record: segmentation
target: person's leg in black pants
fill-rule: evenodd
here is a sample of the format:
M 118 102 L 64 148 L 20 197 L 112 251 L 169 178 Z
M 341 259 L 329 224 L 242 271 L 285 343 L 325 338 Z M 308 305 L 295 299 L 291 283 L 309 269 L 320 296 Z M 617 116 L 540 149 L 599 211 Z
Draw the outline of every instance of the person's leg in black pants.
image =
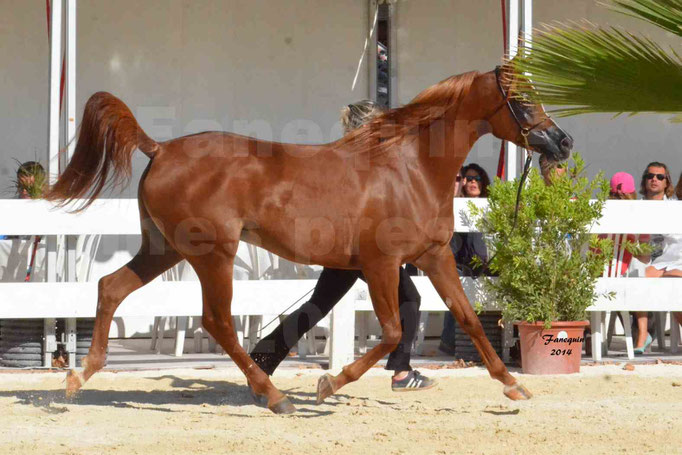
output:
M 329 313 L 334 306 L 351 288 L 358 278 L 365 279 L 360 271 L 331 269 L 325 268 L 319 278 L 311 299 L 290 315 L 270 334 L 259 341 L 251 353 L 253 360 L 266 374 L 271 375 L 299 339 Z M 419 319 L 420 295 L 406 271 L 400 267 L 399 298 L 401 322 L 403 333 L 400 343 L 394 352 L 390 354 L 386 368 L 395 371 L 394 390 L 396 386 L 395 380 L 399 381 L 396 387 L 407 390 L 416 390 L 430 387 L 435 383 L 417 372 L 410 374 L 410 350 L 415 338 Z M 409 387 L 402 387 L 401 382 L 409 383 Z
M 420 316 L 419 307 L 420 309 L 421 298 L 416 287 L 405 269 L 400 267 L 399 294 L 399 299 L 402 335 L 399 345 L 389 356 L 386 367 L 387 370 L 394 370 L 396 373 L 401 372 L 406 372 L 411 370 L 410 362 L 411 348 L 416 336 L 418 324 Z
M 352 287 L 362 273 L 356 270 L 344 270 L 324 268 L 318 280 L 311 298 L 298 309 L 286 317 L 284 321 L 271 333 L 260 340 L 250 354 L 255 363 L 267 374 L 271 375 L 286 356 L 292 347 L 296 345 L 299 339 L 328 314 L 331 310 Z
M 417 371 L 412 369 L 410 363 L 411 348 L 416 337 L 420 314 L 421 297 L 407 271 L 401 267 L 398 293 L 399 299 L 402 334 L 401 340 L 395 350 L 389 355 L 386 367 L 387 370 L 393 370 L 392 391 L 415 391 L 428 389 L 435 385 L 435 381 L 422 375 Z

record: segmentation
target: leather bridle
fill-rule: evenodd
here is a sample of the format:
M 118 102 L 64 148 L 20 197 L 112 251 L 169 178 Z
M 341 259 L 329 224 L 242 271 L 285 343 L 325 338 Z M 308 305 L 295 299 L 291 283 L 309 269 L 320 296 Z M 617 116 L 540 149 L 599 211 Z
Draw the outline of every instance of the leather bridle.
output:
M 500 79 L 501 67 L 497 66 L 494 71 L 495 72 L 496 84 L 504 100 L 489 117 L 490 119 L 497 114 L 499 110 L 506 106 L 515 122 L 518 126 L 524 142 L 524 147 L 528 151 L 530 151 L 530 145 L 528 141 L 528 137 L 533 130 L 552 118 L 548 115 L 545 115 L 540 121 L 530 126 L 524 126 L 520 120 L 512 104 L 512 99 L 510 96 L 510 92 L 505 91 L 505 90 Z

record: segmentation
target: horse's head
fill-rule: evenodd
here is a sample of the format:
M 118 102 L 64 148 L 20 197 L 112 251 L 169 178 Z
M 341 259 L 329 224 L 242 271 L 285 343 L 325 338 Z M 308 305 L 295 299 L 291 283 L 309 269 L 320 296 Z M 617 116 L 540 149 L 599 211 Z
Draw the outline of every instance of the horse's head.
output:
M 495 91 L 496 107 L 488 118 L 493 134 L 499 138 L 512 142 L 519 146 L 541 154 L 549 161 L 563 161 L 569 157 L 573 146 L 573 138 L 558 126 L 547 114 L 541 104 L 537 104 L 527 99 L 515 88 L 516 82 L 511 68 L 506 65 L 502 67 L 497 67 L 492 73 L 495 79 L 489 78 L 490 84 L 494 83 L 496 87 L 490 90 Z

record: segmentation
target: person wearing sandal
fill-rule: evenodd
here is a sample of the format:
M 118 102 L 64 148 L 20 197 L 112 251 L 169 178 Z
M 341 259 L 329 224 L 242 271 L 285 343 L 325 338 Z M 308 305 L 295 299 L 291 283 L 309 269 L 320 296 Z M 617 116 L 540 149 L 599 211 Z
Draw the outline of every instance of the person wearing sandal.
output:
M 662 239 L 662 253 L 653 259 L 651 263 L 645 270 L 645 277 L 682 277 L 682 235 L 659 235 L 658 238 Z M 674 189 L 669 171 L 665 164 L 658 162 L 652 162 L 647 167 L 642 176 L 640 191 L 646 200 L 666 200 L 672 197 Z M 634 351 L 636 355 L 643 355 L 654 341 L 648 330 L 648 314 L 644 312 L 636 312 L 638 334 Z
M 362 272 L 357 270 L 344 270 L 324 268 L 315 287 L 311 299 L 291 314 L 271 333 L 259 341 L 250 354 L 255 363 L 268 375 L 272 374 L 298 340 L 328 314 L 331 310 L 352 287 L 358 278 L 365 280 Z M 420 295 L 404 267 L 400 267 L 398 296 L 402 330 L 402 337 L 396 349 L 389 355 L 386 369 L 395 371 L 391 385 L 392 391 L 419 391 L 431 388 L 437 383 L 410 367 L 411 347 L 417 334 L 417 327 L 419 319 Z M 367 100 L 347 106 L 342 112 L 342 121 L 346 133 L 364 124 L 376 115 L 383 111 L 371 101 Z

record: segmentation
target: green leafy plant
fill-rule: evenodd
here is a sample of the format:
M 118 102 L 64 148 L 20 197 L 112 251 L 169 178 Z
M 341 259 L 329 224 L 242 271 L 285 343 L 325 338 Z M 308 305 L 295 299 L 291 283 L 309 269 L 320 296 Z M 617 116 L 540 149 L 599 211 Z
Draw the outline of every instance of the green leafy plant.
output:
M 599 219 L 609 194 L 609 184 L 601 173 L 591 181 L 585 176 L 583 159 L 576 154 L 564 175 L 552 174 L 552 185 L 546 185 L 535 168 L 529 174 L 519 209 L 516 227 L 512 232 L 517 190 L 520 181 L 506 182 L 497 181 L 490 188 L 487 209 L 480 209 L 470 203 L 469 208 L 478 229 L 485 234 L 486 243 L 493 256 L 489 265 L 490 270 L 500 277 L 484 281 L 486 290 L 502 309 L 504 319 L 509 321 L 544 322 L 548 328 L 552 321 L 573 321 L 586 319 L 585 309 L 596 299 L 595 285 L 612 253 L 612 241 L 589 233 L 590 226 Z

